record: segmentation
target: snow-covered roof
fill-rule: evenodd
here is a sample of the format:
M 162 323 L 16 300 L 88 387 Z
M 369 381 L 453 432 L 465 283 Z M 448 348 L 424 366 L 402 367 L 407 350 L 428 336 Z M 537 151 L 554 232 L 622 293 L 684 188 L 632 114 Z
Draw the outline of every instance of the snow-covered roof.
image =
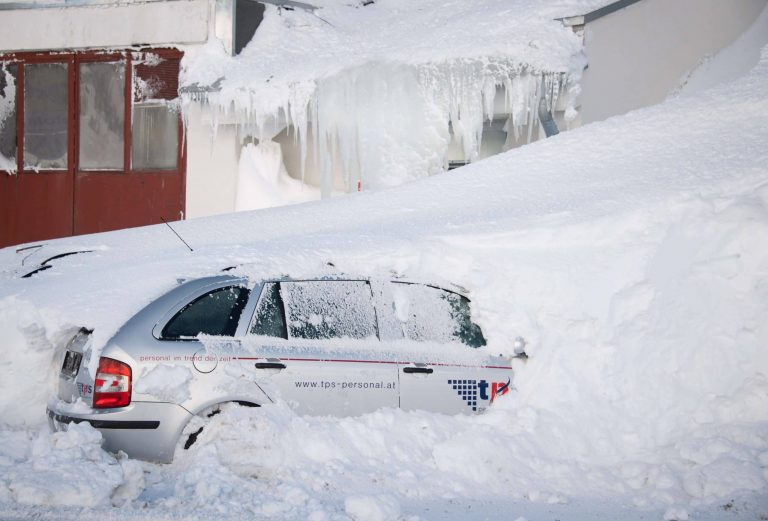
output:
M 310 134 L 334 146 L 318 146 L 319 162 L 345 174 L 350 185 L 361 179 L 370 187 L 387 186 L 442 171 L 449 125 L 462 142 L 466 159 L 473 160 L 478 154 L 484 120 L 493 117 L 497 88 L 503 86 L 505 114 L 515 135 L 538 124 L 536 106 L 543 97 L 550 108 L 559 101 L 568 118 L 574 115 L 574 93 L 585 64 L 581 38 L 556 18 L 604 6 L 605 0 L 487 0 L 479 3 L 460 0 L 380 0 L 370 3 L 341 0 L 318 0 L 316 10 L 282 8 L 269 4 L 254 37 L 238 56 L 230 57 L 219 40 L 211 39 L 206 45 L 186 50 L 180 84 L 183 102 L 202 101 L 213 107 L 215 124 L 221 121 L 238 124 L 256 137 L 268 139 L 283 127 L 291 126 L 304 151 L 312 145 L 307 138 Z M 386 155 L 392 158 L 420 157 L 423 161 L 389 169 L 402 172 L 385 181 Z M 361 142 L 390 143 L 399 148 L 386 154 L 360 150 Z M 406 126 L 429 134 L 409 139 L 393 136 Z M 396 122 L 396 130 L 384 128 L 400 116 L 405 115 L 410 120 Z M 325 184 L 331 174 L 324 172 Z
M 483 2 L 467 2 L 459 0 L 381 0 L 367 5 L 347 0 L 315 0 L 318 9 L 310 12 L 300 9 L 288 11 L 269 4 L 263 21 L 253 39 L 240 56 L 229 57 L 215 40 L 200 52 L 190 51 L 182 84 L 187 87 L 209 85 L 221 80 L 219 87 L 224 91 L 245 89 L 267 96 L 287 83 L 306 82 L 329 76 L 363 63 L 388 62 L 423 65 L 476 60 L 545 72 L 569 72 L 573 66 L 573 57 L 581 51 L 578 39 L 556 19 L 586 13 L 611 3 L 604 0 L 490 0 Z

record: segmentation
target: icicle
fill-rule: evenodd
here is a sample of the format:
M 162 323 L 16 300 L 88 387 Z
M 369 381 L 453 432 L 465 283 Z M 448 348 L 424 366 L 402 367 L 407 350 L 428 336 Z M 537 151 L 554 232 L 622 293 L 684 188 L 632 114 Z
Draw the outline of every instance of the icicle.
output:
M 379 188 L 426 176 L 444 169 L 452 130 L 453 138 L 465 160 L 472 161 L 479 158 L 485 125 L 501 118 L 506 120 L 505 128 L 516 141 L 532 141 L 534 128 L 539 125 L 538 106 L 540 99 L 551 112 L 555 110 L 565 91 L 569 93 L 564 102 L 569 103 L 578 86 L 567 73 L 534 71 L 520 65 L 487 59 L 458 59 L 450 62 L 413 65 L 398 63 L 369 63 L 326 78 L 286 85 L 282 89 L 270 83 L 270 105 L 257 92 L 229 90 L 196 95 L 192 98 L 210 106 L 213 134 L 224 122 L 236 124 L 241 134 L 270 138 L 285 128 L 296 145 L 300 172 L 293 173 L 306 183 L 311 159 L 319 174 L 323 197 L 332 193 L 334 175 L 340 176 L 348 191 L 354 191 L 360 181 L 368 188 Z M 501 102 L 496 106 L 497 94 Z

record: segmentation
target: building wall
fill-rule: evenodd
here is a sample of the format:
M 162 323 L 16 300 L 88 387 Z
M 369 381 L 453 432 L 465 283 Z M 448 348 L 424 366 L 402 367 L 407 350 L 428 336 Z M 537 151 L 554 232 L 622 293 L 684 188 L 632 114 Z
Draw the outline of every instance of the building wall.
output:
M 588 23 L 584 27 L 585 47 L 589 65 L 582 80 L 581 123 L 585 124 L 661 102 L 674 90 L 703 57 L 714 53 L 730 44 L 748 28 L 766 6 L 766 0 L 645 0 Z
M 108 47 L 151 46 L 155 45 L 199 43 L 205 42 L 208 34 L 209 14 L 208 0 L 173 0 L 171 1 L 128 4 L 38 9 L 17 9 L 0 11 L 1 26 L 0 33 L 0 48 L 1 52 Z
M 221 125 L 217 128 L 214 140 L 209 110 L 198 103 L 191 103 L 186 116 L 188 122 L 186 132 L 187 167 L 186 188 L 186 218 L 200 217 L 235 211 L 235 207 L 239 159 L 241 144 L 235 125 Z

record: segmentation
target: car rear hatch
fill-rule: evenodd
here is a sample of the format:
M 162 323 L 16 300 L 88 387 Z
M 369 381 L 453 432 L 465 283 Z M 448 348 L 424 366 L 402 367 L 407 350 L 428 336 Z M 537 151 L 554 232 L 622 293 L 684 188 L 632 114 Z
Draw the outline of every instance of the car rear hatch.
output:
M 81 398 L 87 405 L 91 405 L 93 393 L 93 381 L 84 362 L 84 354 L 91 338 L 91 331 L 83 328 L 71 338 L 67 345 L 59 375 L 58 396 L 60 400 L 71 403 Z

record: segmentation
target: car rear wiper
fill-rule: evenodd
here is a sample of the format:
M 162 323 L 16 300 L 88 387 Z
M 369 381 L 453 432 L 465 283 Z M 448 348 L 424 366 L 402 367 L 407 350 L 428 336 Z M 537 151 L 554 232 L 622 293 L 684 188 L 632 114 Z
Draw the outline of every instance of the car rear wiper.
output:
M 38 267 L 26 274 L 21 276 L 21 278 L 29 278 L 34 275 L 42 271 L 44 271 L 52 267 L 50 263 L 51 261 L 59 259 L 65 257 L 82 253 L 89 253 L 94 250 L 83 250 L 81 251 L 74 251 L 57 254 L 42 261 Z

